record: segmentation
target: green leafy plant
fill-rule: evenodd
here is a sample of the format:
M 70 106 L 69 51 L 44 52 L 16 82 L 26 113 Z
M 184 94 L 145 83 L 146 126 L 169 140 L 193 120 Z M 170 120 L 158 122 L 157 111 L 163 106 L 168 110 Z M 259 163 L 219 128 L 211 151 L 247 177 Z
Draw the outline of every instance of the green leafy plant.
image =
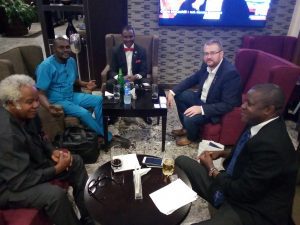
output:
M 31 27 L 29 26 L 33 23 L 32 22 L 36 21 L 37 15 L 36 8 L 35 6 L 24 3 L 23 0 L 0 0 L 0 7 L 3 8 L 8 19 L 8 23 L 11 24 L 15 22 L 13 21 L 19 20 L 27 27 Z

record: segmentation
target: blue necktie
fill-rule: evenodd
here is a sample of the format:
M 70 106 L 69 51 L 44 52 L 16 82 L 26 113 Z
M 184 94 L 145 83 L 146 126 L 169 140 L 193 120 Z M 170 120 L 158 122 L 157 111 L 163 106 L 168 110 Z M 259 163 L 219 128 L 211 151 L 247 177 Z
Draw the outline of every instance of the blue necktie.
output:
M 236 146 L 235 150 L 227 168 L 226 171 L 228 175 L 232 175 L 233 174 L 233 170 L 236 162 L 236 160 L 240 153 L 246 143 L 250 138 L 251 132 L 250 134 L 250 129 L 247 129 L 241 136 Z
M 232 175 L 235 163 L 238 156 L 243 148 L 245 144 L 250 138 L 251 132 L 250 134 L 250 129 L 247 129 L 241 136 L 237 144 L 234 152 L 230 162 L 226 170 L 226 173 L 230 175 Z M 215 207 L 219 207 L 223 202 L 224 200 L 224 196 L 222 192 L 222 191 L 217 190 L 214 194 L 213 197 L 213 204 Z

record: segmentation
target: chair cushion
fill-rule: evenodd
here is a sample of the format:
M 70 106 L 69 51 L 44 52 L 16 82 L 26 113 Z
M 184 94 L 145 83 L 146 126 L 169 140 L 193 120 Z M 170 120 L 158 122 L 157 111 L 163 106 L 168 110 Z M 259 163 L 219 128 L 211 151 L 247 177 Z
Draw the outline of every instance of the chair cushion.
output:
M 13 209 L 1 210 L 5 223 L 3 224 L 14 225 L 49 225 L 53 224 L 48 220 L 47 216 L 41 211 L 36 209 L 29 208 L 27 209 L 23 208 L 25 209 Z
M 3 218 L 3 213 L 0 209 L 0 225 L 5 225 L 4 216 Z

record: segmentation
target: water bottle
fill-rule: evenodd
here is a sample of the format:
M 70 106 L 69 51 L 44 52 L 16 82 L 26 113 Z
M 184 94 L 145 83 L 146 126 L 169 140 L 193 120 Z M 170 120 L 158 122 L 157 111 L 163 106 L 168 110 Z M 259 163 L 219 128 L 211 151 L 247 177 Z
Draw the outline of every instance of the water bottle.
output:
M 127 80 L 124 87 L 124 104 L 131 104 L 131 97 L 130 88 L 130 84 Z

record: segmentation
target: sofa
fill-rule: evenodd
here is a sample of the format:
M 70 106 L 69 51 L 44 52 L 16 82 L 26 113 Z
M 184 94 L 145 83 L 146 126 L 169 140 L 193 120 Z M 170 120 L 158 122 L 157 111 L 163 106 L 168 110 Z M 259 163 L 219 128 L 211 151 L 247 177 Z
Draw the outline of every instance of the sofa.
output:
M 274 83 L 280 86 L 283 90 L 285 94 L 286 100 L 286 105 L 300 76 L 300 67 L 284 59 L 263 51 L 251 49 L 239 49 L 236 55 L 235 62 L 236 67 L 241 76 L 243 95 L 245 95 L 252 86 L 261 83 Z M 200 135 L 203 139 L 212 140 L 223 144 L 224 145 L 234 145 L 245 126 L 241 120 L 241 107 L 235 107 L 232 111 L 223 116 L 219 124 L 215 124 L 209 123 L 204 126 Z

